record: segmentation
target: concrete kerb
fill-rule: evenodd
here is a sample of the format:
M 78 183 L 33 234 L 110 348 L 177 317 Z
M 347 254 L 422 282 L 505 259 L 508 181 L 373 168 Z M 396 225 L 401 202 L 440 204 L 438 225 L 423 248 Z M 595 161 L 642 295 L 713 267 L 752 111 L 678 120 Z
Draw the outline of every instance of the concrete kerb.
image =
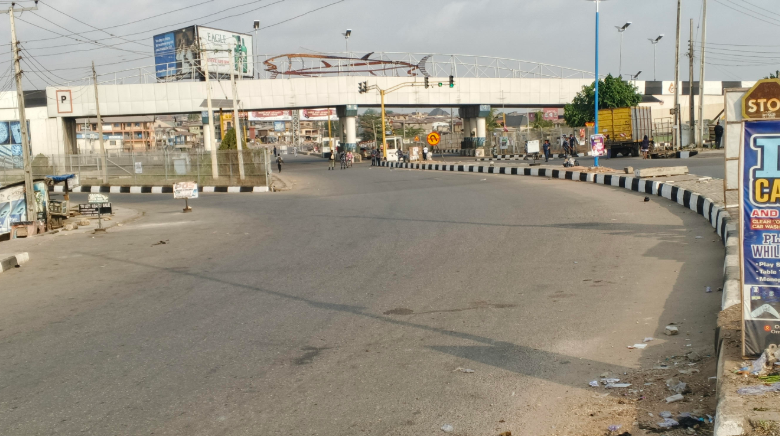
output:
M 0 273 L 2 273 L 20 266 L 25 263 L 29 261 L 29 255 L 26 251 L 21 253 L 11 254 L 0 254 Z
M 173 185 L 159 186 L 128 186 L 106 185 L 83 185 L 73 188 L 72 193 L 117 193 L 138 194 L 173 194 Z M 206 193 L 260 193 L 269 192 L 269 188 L 265 186 L 198 186 L 199 192 Z M 54 186 L 51 192 L 60 193 L 64 192 L 64 187 L 60 185 Z
M 662 197 L 679 204 L 701 215 L 712 225 L 725 247 L 724 272 L 722 310 L 742 303 L 739 282 L 739 253 L 737 228 L 724 208 L 717 205 L 715 201 L 697 193 L 667 183 L 616 174 L 602 174 L 534 167 L 499 167 L 468 165 L 381 162 L 383 167 L 439 171 L 535 176 L 585 182 L 622 188 L 641 193 Z M 718 328 L 716 335 L 716 351 L 719 357 L 717 370 L 718 384 L 718 402 L 714 427 L 714 436 L 736 436 L 743 434 L 744 418 L 738 413 L 732 412 L 732 403 L 739 404 L 740 400 L 735 392 L 727 392 L 721 388 L 725 365 L 722 356 L 722 334 Z

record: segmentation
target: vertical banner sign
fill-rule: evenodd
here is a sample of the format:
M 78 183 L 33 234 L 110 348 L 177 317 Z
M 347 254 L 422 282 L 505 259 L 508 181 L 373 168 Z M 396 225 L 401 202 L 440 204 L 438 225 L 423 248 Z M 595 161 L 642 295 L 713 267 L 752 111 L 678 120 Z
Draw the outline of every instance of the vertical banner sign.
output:
M 780 170 L 779 166 L 780 150 L 780 121 L 745 121 L 744 126 L 744 141 L 740 168 L 742 185 L 740 222 L 743 314 L 744 329 L 743 354 L 747 356 L 758 356 L 771 344 L 780 344 Z
M 591 135 L 591 148 L 593 156 L 603 156 L 605 153 L 605 137 L 601 133 L 596 135 Z

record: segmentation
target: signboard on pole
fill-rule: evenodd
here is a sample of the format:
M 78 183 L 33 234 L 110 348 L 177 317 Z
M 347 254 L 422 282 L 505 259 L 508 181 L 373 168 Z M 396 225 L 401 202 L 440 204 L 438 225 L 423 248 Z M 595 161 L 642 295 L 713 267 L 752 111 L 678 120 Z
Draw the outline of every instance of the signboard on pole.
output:
M 593 156 L 601 156 L 605 155 L 605 139 L 604 135 L 600 134 L 591 135 L 591 150 Z
M 201 76 L 200 67 L 200 59 L 198 53 L 206 59 L 209 64 L 210 74 L 222 78 L 227 78 L 231 72 L 237 71 L 239 75 L 249 78 L 254 77 L 253 46 L 252 35 L 198 26 L 184 28 L 153 36 L 155 63 L 155 73 L 158 80 L 163 81 L 189 79 Z
M 757 82 L 745 95 L 743 99 L 743 118 L 748 119 L 780 119 L 780 79 L 765 79 Z
M 197 183 L 193 182 L 180 182 L 173 185 L 174 199 L 185 199 L 198 198 L 198 187 Z
M 744 140 L 740 163 L 740 233 L 743 322 L 743 354 L 747 356 L 758 356 L 771 344 L 780 344 L 780 170 L 778 160 L 780 149 L 780 121 L 744 121 Z M 749 92 L 745 97 L 746 102 L 750 96 Z
M 441 137 L 440 136 L 437 132 L 431 132 L 427 137 L 427 143 L 433 146 L 437 145 L 440 141 Z
M 88 196 L 88 202 L 91 204 L 109 203 L 109 198 L 107 195 L 99 193 L 90 193 Z
M 538 140 L 531 140 L 533 141 L 528 141 L 526 145 L 526 152 L 530 154 L 540 153 L 540 141 Z

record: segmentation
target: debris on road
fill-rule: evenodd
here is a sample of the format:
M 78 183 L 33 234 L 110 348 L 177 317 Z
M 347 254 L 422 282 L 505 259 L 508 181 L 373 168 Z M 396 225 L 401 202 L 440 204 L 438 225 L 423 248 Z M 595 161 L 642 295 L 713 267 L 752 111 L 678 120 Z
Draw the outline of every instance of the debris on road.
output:
M 676 378 L 671 378 L 666 380 L 666 384 L 669 389 L 673 392 L 678 394 L 682 394 L 686 390 L 687 384 L 683 382 Z
M 594 380 L 594 381 L 589 382 L 589 386 L 594 387 L 599 387 L 599 385 L 598 381 Z
M 649 197 L 645 196 L 647 197 L 644 197 L 644 202 L 648 202 L 650 201 Z
M 655 339 L 651 337 L 647 337 L 642 341 L 646 343 L 654 340 Z
M 168 240 L 162 240 L 154 244 L 152 244 L 152 246 L 163 245 L 167 244 L 170 241 Z
M 621 425 L 611 425 L 608 427 L 608 431 L 613 432 L 617 432 L 621 427 Z
M 475 373 L 475 370 L 471 369 L 463 368 L 459 367 L 454 370 L 455 371 L 459 371 L 463 373 Z
M 675 335 L 679 335 L 679 330 L 677 326 L 671 325 L 666 325 L 664 333 L 669 336 Z
M 712 290 L 710 286 L 706 286 L 708 287 L 705 287 L 705 293 L 711 293 L 712 291 Z
M 627 346 L 628 349 L 645 349 L 647 346 L 646 342 L 641 344 L 635 344 L 631 346 Z
M 666 418 L 663 422 L 659 423 L 658 424 L 659 427 L 664 428 L 669 428 L 680 425 L 679 424 L 679 422 L 675 421 L 676 420 L 670 418 Z
M 619 388 L 626 388 L 631 386 L 631 384 L 627 383 L 610 383 L 605 386 L 606 389 Z
M 684 398 L 684 396 L 680 394 L 677 394 L 666 398 L 666 404 L 671 403 L 679 401 L 682 401 Z
M 769 385 L 757 385 L 744 387 L 737 390 L 738 395 L 763 395 L 770 392 L 780 392 L 780 383 L 776 383 Z
M 452 425 L 446 424 L 441 427 L 441 430 L 446 433 L 450 433 L 454 431 L 454 427 Z

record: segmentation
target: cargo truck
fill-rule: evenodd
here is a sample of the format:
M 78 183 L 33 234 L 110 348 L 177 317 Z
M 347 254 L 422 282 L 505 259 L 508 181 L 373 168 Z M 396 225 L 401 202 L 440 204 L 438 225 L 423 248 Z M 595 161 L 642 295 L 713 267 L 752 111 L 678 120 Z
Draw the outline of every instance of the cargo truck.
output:
M 653 134 L 652 129 L 653 121 L 650 107 L 631 107 L 627 108 L 605 109 L 599 110 L 599 132 L 606 137 L 605 145 L 610 157 L 615 157 L 619 154 L 626 156 L 639 156 L 642 142 L 645 135 L 649 137 L 651 148 L 653 147 Z

